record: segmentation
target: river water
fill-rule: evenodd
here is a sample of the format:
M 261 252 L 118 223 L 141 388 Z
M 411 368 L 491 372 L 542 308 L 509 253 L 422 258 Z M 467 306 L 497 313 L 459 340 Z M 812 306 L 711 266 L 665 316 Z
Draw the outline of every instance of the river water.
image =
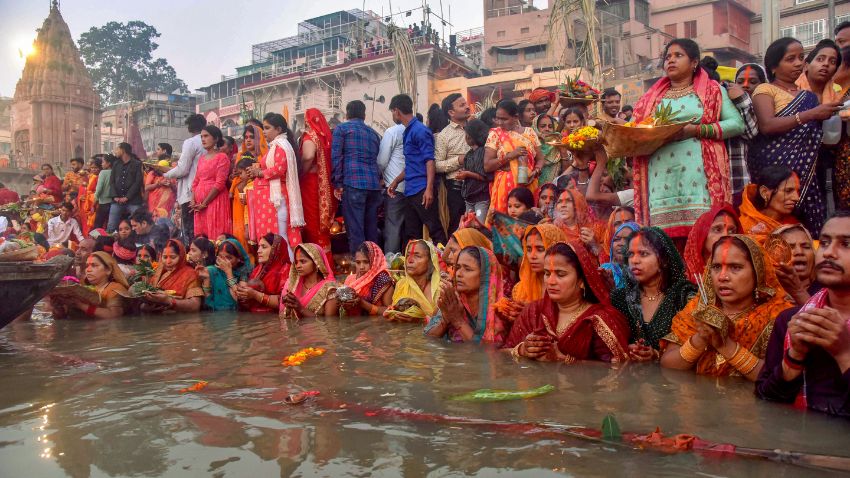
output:
M 850 456 L 850 423 L 757 400 L 750 384 L 740 379 L 711 379 L 640 364 L 614 366 L 598 363 L 572 365 L 514 362 L 508 354 L 483 347 L 451 345 L 422 337 L 421 327 L 355 318 L 283 322 L 272 316 L 231 313 L 158 317 L 133 317 L 101 322 L 59 321 L 43 318 L 15 322 L 0 332 L 0 477 L 101 476 L 530 476 L 741 476 L 764 477 L 839 476 L 831 473 L 761 460 L 685 453 L 669 454 L 583 440 L 560 434 L 558 425 L 600 428 L 603 417 L 613 412 L 623 432 L 650 433 L 659 425 L 667 434 L 690 433 L 707 440 L 742 446 Z M 557 390 L 533 399 L 491 403 L 449 401 L 449 397 L 477 389 L 527 389 L 552 383 Z M 282 357 L 308 346 L 326 348 L 327 352 L 296 367 L 281 366 Z M 316 389 L 320 394 L 295 407 L 283 402 L 289 393 Z M 202 391 L 180 393 L 200 379 L 210 382 Z M 523 425 L 544 422 L 546 428 Z

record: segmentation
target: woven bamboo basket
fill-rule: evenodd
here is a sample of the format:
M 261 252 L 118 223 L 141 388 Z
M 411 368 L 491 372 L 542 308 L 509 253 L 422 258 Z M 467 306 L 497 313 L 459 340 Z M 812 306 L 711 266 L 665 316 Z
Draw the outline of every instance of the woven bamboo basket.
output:
M 38 251 L 35 245 L 16 250 L 7 252 L 0 254 L 0 262 L 32 261 L 38 258 Z
M 557 98 L 563 108 L 567 108 L 573 105 L 581 104 L 590 106 L 589 105 L 599 100 L 599 97 L 578 97 L 564 96 L 562 95 Z
M 686 126 L 688 122 L 675 123 L 661 126 L 645 127 L 627 127 L 622 125 L 604 122 L 600 137 L 609 158 L 648 156 L 667 143 Z
M 86 303 L 96 305 L 100 303 L 100 296 L 96 291 L 79 284 L 71 284 L 69 285 L 60 285 L 51 290 L 48 295 L 52 297 L 75 299 L 79 299 Z

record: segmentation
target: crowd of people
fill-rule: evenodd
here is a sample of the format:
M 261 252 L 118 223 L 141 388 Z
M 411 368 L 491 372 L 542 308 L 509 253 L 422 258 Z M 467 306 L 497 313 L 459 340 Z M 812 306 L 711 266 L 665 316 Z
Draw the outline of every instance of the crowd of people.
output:
M 347 121 L 331 129 L 321 111 L 309 109 L 297 139 L 282 114 L 270 113 L 245 125 L 240 148 L 198 114 L 187 119 L 190 135 L 176 164 L 170 164 L 171 146 L 160 144 L 161 164 L 145 166 L 123 142 L 112 154 L 91 159 L 86 170 L 79 160 L 61 182 L 46 164 L 38 193 L 55 195 L 60 213 L 47 223 L 45 255 L 75 254 L 74 276 L 97 291 L 100 303 L 52 300 L 56 317 L 115 318 L 132 312 L 157 313 L 235 310 L 277 314 L 282 318 L 368 316 L 421 324 L 425 335 L 448 342 L 494 343 L 518 360 L 648 362 L 710 376 L 737 376 L 754 382 L 757 396 L 850 418 L 850 136 L 844 133 L 837 145 L 822 145 L 822 122 L 837 114 L 850 86 L 850 23 L 842 23 L 834 41 L 823 40 L 807 55 L 799 41 L 785 37 L 769 45 L 762 64 L 742 65 L 733 83 L 722 82 L 691 39 L 670 40 L 663 57 L 665 75 L 631 108 L 621 107 L 621 94 L 611 88 L 601 94 L 598 111 L 582 102 L 559 101 L 556 92 L 537 88 L 518 104 L 509 98 L 475 115 L 461 94 L 451 94 L 429 110 L 427 126 L 408 95 L 393 96 L 388 107 L 396 124 L 380 134 L 366 124 L 366 105 L 356 100 L 346 106 Z M 649 156 L 609 159 L 603 147 L 572 149 L 546 141 L 552 133 L 652 118 L 660 104 L 691 120 L 677 136 Z M 343 278 L 332 257 L 344 229 L 353 270 Z M 134 281 L 148 286 L 133 301 L 125 298 Z M 25 236 L 27 225 L 6 232 Z M 75 253 L 64 248 L 76 241 Z

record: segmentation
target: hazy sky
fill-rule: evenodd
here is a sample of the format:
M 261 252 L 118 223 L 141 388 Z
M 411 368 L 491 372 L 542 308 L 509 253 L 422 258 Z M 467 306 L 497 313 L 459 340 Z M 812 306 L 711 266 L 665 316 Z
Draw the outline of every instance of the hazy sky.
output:
M 223 74 L 234 74 L 236 67 L 250 64 L 252 44 L 293 35 L 297 32 L 297 23 L 306 19 L 341 10 L 360 8 L 387 15 L 391 2 L 394 13 L 421 6 L 422 0 L 325 0 L 319 1 L 267 0 L 263 1 L 223 0 L 61 0 L 61 11 L 76 42 L 82 33 L 95 26 L 101 26 L 112 20 L 123 22 L 141 20 L 154 26 L 161 34 L 154 56 L 166 58 L 192 90 L 218 81 Z M 49 12 L 50 0 L 0 0 L 0 96 L 13 96 L 16 83 L 25 65 L 18 51 L 30 45 Z M 441 0 L 446 18 L 451 4 L 451 17 L 455 31 L 483 26 L 483 8 L 481 0 Z M 419 9 L 410 17 L 396 16 L 396 21 L 422 21 L 422 13 Z M 432 10 L 439 12 L 440 0 L 429 0 Z

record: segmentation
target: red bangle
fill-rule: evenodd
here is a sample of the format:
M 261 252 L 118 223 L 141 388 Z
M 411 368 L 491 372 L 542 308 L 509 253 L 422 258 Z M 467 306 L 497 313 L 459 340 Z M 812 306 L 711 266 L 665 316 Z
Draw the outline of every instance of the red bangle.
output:
M 85 314 L 88 316 L 93 317 L 95 314 L 97 307 L 96 305 L 92 304 L 86 309 Z
M 784 364 L 789 368 L 795 370 L 803 370 L 804 366 L 802 361 L 797 360 L 790 356 L 790 349 L 785 352 L 783 359 Z

